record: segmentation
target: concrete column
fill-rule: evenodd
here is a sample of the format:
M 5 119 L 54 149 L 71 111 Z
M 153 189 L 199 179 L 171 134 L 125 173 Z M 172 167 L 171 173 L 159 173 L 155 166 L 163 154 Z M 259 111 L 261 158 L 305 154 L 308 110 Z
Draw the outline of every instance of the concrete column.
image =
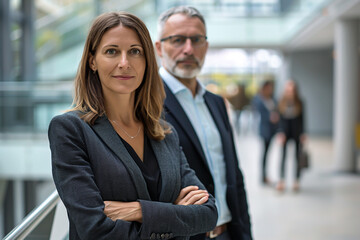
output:
M 358 47 L 359 43 L 358 20 L 338 20 L 335 26 L 335 71 L 334 94 L 334 147 L 335 167 L 338 172 L 355 172 L 356 167 L 355 127 L 357 117 L 357 113 L 359 106 L 358 100 L 359 80 L 359 64 Z
M 22 221 L 25 216 L 25 205 L 24 184 L 23 180 L 17 180 L 19 179 L 15 180 L 14 181 L 14 218 L 15 226 L 22 222 Z
M 22 10 L 21 27 L 22 31 L 21 40 L 21 50 L 20 54 L 21 62 L 21 80 L 25 82 L 34 81 L 36 80 L 36 69 L 35 46 L 35 25 L 34 27 L 35 19 L 35 4 L 34 0 L 22 0 Z
M 20 22 L 22 33 L 20 40 L 21 40 L 20 65 L 20 78 L 24 86 L 29 86 L 29 92 L 23 93 L 22 98 L 24 100 L 18 100 L 17 103 L 19 104 L 17 112 L 20 112 L 21 116 L 18 116 L 23 124 L 27 126 L 34 126 L 34 111 L 33 96 L 32 89 L 36 80 L 36 70 L 35 37 L 35 25 L 34 27 L 36 10 L 35 7 L 35 0 L 22 0 L 21 9 L 22 17 Z
M 1 180 L 0 181 L 0 238 L 3 238 L 5 235 L 4 227 L 5 223 L 4 210 L 3 205 L 4 207 L 4 201 L 6 196 L 7 180 L 3 179 Z
M 10 0 L 1 0 L 0 3 L 0 82 L 11 81 L 13 78 L 12 70 L 13 64 L 13 55 L 11 41 L 11 17 L 10 4 Z M 4 107 L 6 103 L 4 99 L 4 92 L 0 84 L 0 131 L 5 130 L 6 120 L 6 116 L 5 112 L 7 112 L 5 107 Z
M 0 3 L 0 59 L 0 81 L 11 81 L 13 77 L 11 73 L 13 65 L 13 57 L 11 41 L 11 21 L 10 0 L 2 0 Z

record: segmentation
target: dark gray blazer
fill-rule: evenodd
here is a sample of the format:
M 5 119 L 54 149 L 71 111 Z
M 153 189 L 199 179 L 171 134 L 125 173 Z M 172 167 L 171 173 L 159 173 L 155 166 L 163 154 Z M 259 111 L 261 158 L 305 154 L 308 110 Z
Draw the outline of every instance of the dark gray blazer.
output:
M 248 207 L 244 181 L 243 175 L 238 165 L 239 165 L 232 130 L 223 98 L 206 91 L 204 98 L 206 104 L 217 127 L 220 134 L 223 150 L 227 183 L 226 190 L 226 200 L 232 216 L 232 220 L 228 225 L 228 230 L 232 240 L 251 240 L 252 238 L 250 217 L 248 211 Z M 191 168 L 195 170 L 197 176 L 207 189 L 210 194 L 215 194 L 215 190 L 214 181 L 199 139 L 189 119 L 184 110 L 174 95 L 165 83 L 166 98 L 165 101 L 165 119 L 172 124 L 176 130 L 179 136 L 180 144 L 183 148 L 184 153 Z M 191 238 L 191 240 L 205 240 L 205 234 L 200 234 Z
M 70 239 L 122 239 L 188 239 L 188 236 L 211 230 L 216 224 L 217 213 L 213 196 L 203 205 L 180 206 L 173 204 L 182 188 L 191 185 L 197 185 L 200 189 L 205 189 L 194 173 L 189 167 L 185 157 L 179 145 L 178 137 L 175 131 L 161 141 L 150 140 L 153 149 L 158 161 L 162 180 L 162 186 L 159 201 L 151 201 L 145 181 L 140 170 L 127 151 L 121 140 L 106 117 L 99 117 L 92 127 L 81 119 L 76 112 L 70 112 L 54 117 L 49 126 L 49 138 L 52 157 L 52 168 L 54 181 L 59 194 L 67 209 L 70 225 Z M 130 222 L 119 220 L 113 221 L 103 213 L 105 200 L 132 202 L 139 201 L 141 205 L 143 218 L 142 224 L 135 222 Z

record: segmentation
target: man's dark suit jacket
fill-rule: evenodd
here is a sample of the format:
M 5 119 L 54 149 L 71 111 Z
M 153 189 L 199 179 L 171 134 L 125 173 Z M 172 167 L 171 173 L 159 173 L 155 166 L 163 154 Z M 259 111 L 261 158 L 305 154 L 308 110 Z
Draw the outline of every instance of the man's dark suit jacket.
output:
M 233 218 L 228 229 L 233 240 L 245 240 L 252 239 L 250 219 L 248 212 L 248 207 L 245 190 L 243 176 L 238 166 L 238 161 L 232 130 L 223 98 L 206 91 L 204 98 L 208 108 L 220 133 L 226 167 L 227 193 L 227 203 Z M 178 133 L 181 145 L 191 168 L 195 170 L 197 176 L 211 194 L 214 195 L 214 183 L 199 139 L 189 119 L 175 96 L 165 83 L 166 98 L 165 101 L 165 119 L 173 125 Z M 204 234 L 190 238 L 193 239 L 205 239 Z
M 86 123 L 74 112 L 69 112 L 55 117 L 51 122 L 49 128 L 49 137 L 52 156 L 52 167 L 54 181 L 59 194 L 67 210 L 70 226 L 70 239 L 123 240 L 156 239 L 188 239 L 188 236 L 211 230 L 216 225 L 217 213 L 214 197 L 210 196 L 208 201 L 202 205 L 181 206 L 173 204 L 184 186 L 195 185 L 202 189 L 206 189 L 196 177 L 194 171 L 190 169 L 184 155 L 181 150 L 176 132 L 167 135 L 163 141 L 149 140 L 157 159 L 162 179 L 162 183 L 159 201 L 151 201 L 145 181 L 139 168 L 126 149 L 121 140 L 106 117 L 99 117 L 93 126 Z M 141 205 L 143 218 L 142 224 L 135 222 L 130 222 L 119 220 L 113 221 L 104 214 L 104 201 L 122 201 L 126 202 L 139 201 Z

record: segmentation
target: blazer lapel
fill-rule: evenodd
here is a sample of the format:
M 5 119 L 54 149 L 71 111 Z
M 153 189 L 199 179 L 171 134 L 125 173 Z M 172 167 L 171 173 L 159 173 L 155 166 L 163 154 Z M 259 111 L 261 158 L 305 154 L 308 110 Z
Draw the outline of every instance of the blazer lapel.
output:
M 208 165 L 199 139 L 190 121 L 179 102 L 178 101 L 175 96 L 171 91 L 166 84 L 165 82 L 164 84 L 166 95 L 165 103 L 166 113 L 169 114 L 173 115 L 175 120 L 179 123 L 190 140 L 193 143 L 206 165 Z
M 167 140 L 157 141 L 150 138 L 151 145 L 157 159 L 161 174 L 162 181 L 162 185 L 161 192 L 159 197 L 159 201 L 174 202 L 177 197 L 176 193 L 176 189 L 180 188 L 181 183 L 179 172 L 180 174 L 180 170 L 177 163 L 174 164 L 174 159 L 178 159 L 178 156 L 174 156 L 173 151 L 169 150 L 165 142 Z
M 222 112 L 220 108 L 222 107 L 215 100 L 207 91 L 204 95 L 204 97 L 205 101 L 219 132 L 222 144 L 223 153 L 224 157 L 224 161 L 226 162 L 228 158 L 228 154 L 231 152 L 226 151 L 226 146 L 233 143 L 227 139 L 228 134 L 229 132 L 231 136 L 232 134 L 232 130 L 227 127 L 226 127 L 224 118 L 223 117 L 224 114 L 228 114 L 227 113 L 225 108 L 225 112 Z M 228 168 L 232 165 L 230 164 L 226 164 L 226 170 L 227 174 L 230 171 L 232 171 Z
M 132 158 L 126 149 L 122 142 L 120 138 L 117 134 L 108 120 L 106 116 L 102 116 L 97 119 L 92 127 L 97 134 L 113 152 L 114 152 L 127 168 L 129 173 L 133 180 L 138 195 L 140 199 L 146 200 L 150 200 L 150 196 L 148 192 L 146 183 L 141 171 Z
M 207 106 L 217 127 L 219 132 L 222 139 L 223 141 L 223 132 L 227 132 L 228 130 L 224 124 L 224 119 L 223 121 L 222 117 L 224 113 L 221 112 L 218 106 L 218 104 L 207 92 L 204 94 L 204 98 Z M 224 145 L 224 142 L 223 143 Z

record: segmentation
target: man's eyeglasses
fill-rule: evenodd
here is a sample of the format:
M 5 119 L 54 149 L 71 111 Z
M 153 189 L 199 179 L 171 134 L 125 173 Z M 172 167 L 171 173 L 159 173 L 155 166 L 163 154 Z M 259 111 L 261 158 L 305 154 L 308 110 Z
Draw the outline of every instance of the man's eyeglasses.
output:
M 185 43 L 188 38 L 191 40 L 191 43 L 194 48 L 199 47 L 200 47 L 205 44 L 206 40 L 207 40 L 207 36 L 200 35 L 190 36 L 189 37 L 181 35 L 173 35 L 171 36 L 170 36 L 160 39 L 161 42 L 166 41 L 168 40 L 170 44 L 174 46 L 175 47 L 182 47 Z

